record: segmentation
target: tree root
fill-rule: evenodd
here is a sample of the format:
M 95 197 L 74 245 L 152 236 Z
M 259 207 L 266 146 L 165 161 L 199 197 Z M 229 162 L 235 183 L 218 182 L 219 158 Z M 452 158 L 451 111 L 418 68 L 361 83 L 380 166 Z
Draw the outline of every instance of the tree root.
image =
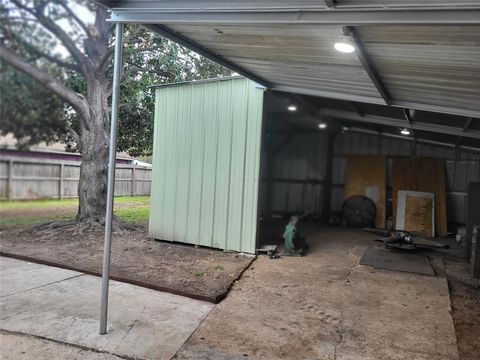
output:
M 40 237 L 47 236 L 56 235 L 62 232 L 69 232 L 73 236 L 102 231 L 104 230 L 105 223 L 104 219 L 98 219 L 93 218 L 80 221 L 76 220 L 58 221 L 52 221 L 35 225 L 21 232 L 23 234 L 30 234 L 34 233 Z M 122 235 L 124 235 L 130 231 L 137 230 L 138 226 L 134 224 L 125 222 L 125 221 L 114 218 L 112 224 L 112 233 Z
M 41 230 L 59 228 L 76 224 L 76 220 L 69 220 L 67 221 L 52 221 L 35 225 L 31 229 Z

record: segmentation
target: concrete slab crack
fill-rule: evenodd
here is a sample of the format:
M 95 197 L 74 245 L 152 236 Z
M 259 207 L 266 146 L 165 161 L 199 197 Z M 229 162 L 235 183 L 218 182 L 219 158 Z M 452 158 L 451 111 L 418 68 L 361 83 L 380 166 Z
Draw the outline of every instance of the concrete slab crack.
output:
M 338 354 L 337 349 L 342 343 L 344 339 L 345 329 L 343 320 L 340 320 L 337 326 L 337 332 L 338 336 L 336 342 L 334 346 L 334 349 L 333 360 L 337 360 L 337 356 Z
M 132 323 L 129 327 L 127 331 L 120 341 L 116 347 L 115 347 L 114 351 L 115 353 L 125 339 L 134 327 L 136 325 L 143 314 L 146 308 L 146 306 L 144 306 L 142 310 L 138 316 Z
M 147 360 L 140 358 L 136 357 L 132 357 L 121 355 L 116 354 L 111 352 L 105 351 L 90 347 L 75 344 L 57 340 L 42 336 L 19 332 L 0 329 L 0 333 L 9 334 L 29 338 L 29 337 L 62 345 L 79 349 L 79 352 L 84 351 L 88 351 L 97 353 L 102 354 L 106 357 L 106 355 L 110 355 L 115 356 L 121 359 L 128 360 Z
M 177 355 L 182 348 L 187 344 L 194 334 L 202 325 L 205 321 L 210 315 L 216 307 L 217 306 L 213 306 L 203 319 L 198 325 L 191 333 L 190 335 L 185 341 L 177 350 L 175 353 L 171 358 L 171 360 L 176 358 Z
M 354 263 L 344 277 L 346 282 L 351 282 L 351 281 L 350 277 L 353 272 L 357 266 L 358 267 L 360 264 L 360 258 L 361 257 L 357 256 L 350 251 L 349 252 L 348 254 L 350 258 L 353 258 Z
M 75 278 L 86 275 L 84 274 L 80 274 L 78 275 L 77 275 L 59 280 L 49 283 L 45 284 L 35 287 L 23 290 L 10 294 L 2 296 L 0 296 L 0 298 L 4 298 L 12 296 L 26 292 L 34 290 L 48 286 L 55 284 Z

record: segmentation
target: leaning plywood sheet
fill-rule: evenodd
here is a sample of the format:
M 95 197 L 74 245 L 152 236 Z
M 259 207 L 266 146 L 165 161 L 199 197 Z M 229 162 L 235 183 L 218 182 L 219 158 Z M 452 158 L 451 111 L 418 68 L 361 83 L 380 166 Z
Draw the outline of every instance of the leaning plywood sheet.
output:
M 363 195 L 368 197 L 373 200 L 376 205 L 376 215 L 375 226 L 378 228 L 385 228 L 385 212 L 386 190 L 386 178 L 385 157 L 381 156 L 353 156 L 348 158 L 344 194 L 345 200 L 354 195 Z
M 397 198 L 399 190 L 427 192 L 435 194 L 435 223 L 436 235 L 447 236 L 447 214 L 446 201 L 445 178 L 445 165 L 444 160 L 427 158 L 422 158 L 414 160 L 406 159 L 395 160 L 393 164 L 393 181 L 392 198 L 394 219 L 394 223 L 396 223 Z
M 434 213 L 435 209 L 435 203 L 434 194 L 430 193 L 400 190 L 398 193 L 396 225 L 396 230 L 404 230 L 414 232 L 422 232 L 426 236 L 431 237 L 435 235 L 435 217 Z

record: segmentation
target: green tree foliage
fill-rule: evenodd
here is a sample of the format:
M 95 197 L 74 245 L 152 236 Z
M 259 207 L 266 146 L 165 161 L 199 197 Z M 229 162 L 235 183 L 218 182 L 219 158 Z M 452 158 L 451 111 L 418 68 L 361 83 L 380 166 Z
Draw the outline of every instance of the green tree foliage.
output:
M 82 157 L 78 190 L 79 202 L 77 221 L 85 228 L 101 226 L 104 222 L 107 193 L 108 154 L 112 76 L 113 34 L 114 25 L 106 21 L 108 15 L 106 9 L 86 0 L 10 0 L 0 2 L 0 59 L 23 74 L 32 78 L 44 89 L 44 93 L 32 83 L 32 87 L 25 86 L 18 92 L 10 92 L 9 105 L 21 104 L 16 111 L 21 112 L 22 116 L 10 110 L 10 123 L 14 126 L 26 121 L 43 121 L 45 116 L 41 108 L 52 93 L 65 104 L 50 103 L 49 112 L 64 117 L 66 134 L 60 128 L 57 136 L 68 138 L 68 147 L 81 151 Z M 229 72 L 165 40 L 138 26 L 129 26 L 125 32 L 124 81 L 122 85 L 120 134 L 119 149 L 127 151 L 133 155 L 149 155 L 152 146 L 153 98 L 148 86 L 152 84 L 214 76 Z M 36 127 L 36 138 L 43 137 L 39 134 L 53 131 L 49 126 Z M 27 136 L 28 125 L 23 125 L 22 135 Z M 7 68 L 5 77 L 10 76 Z
M 146 156 L 151 155 L 153 142 L 154 92 L 150 86 L 160 84 L 187 81 L 231 75 L 230 71 L 195 53 L 179 45 L 159 36 L 144 28 L 131 25 L 126 29 L 126 41 L 128 45 L 124 51 L 125 63 L 121 89 L 120 121 L 118 145 L 120 150 L 128 152 L 132 156 Z
M 1 62 L 0 67 L 0 92 L 1 96 L 0 117 L 0 131 L 3 136 L 11 132 L 18 141 L 18 147 L 21 149 L 27 149 L 31 146 L 43 142 L 49 143 L 54 142 L 63 141 L 68 131 L 68 121 L 65 116 L 66 111 L 64 102 L 57 96 L 47 91 L 34 80 L 30 77 Z
M 151 155 L 153 140 L 154 92 L 151 85 L 231 75 L 231 71 L 207 59 L 140 26 L 130 25 L 125 30 L 124 68 L 121 89 L 120 124 L 117 150 L 126 152 L 135 157 Z M 0 79 L 1 113 L 0 134 L 13 133 L 22 149 L 41 142 L 65 142 L 67 150 L 78 151 L 77 137 L 79 117 L 71 107 L 55 94 L 48 91 L 31 77 L 0 61 Z M 55 59 L 61 59 L 62 64 L 56 64 L 50 56 L 48 50 L 58 47 L 50 34 L 36 24 L 14 20 L 8 14 L 8 7 L 0 4 L 0 12 L 2 16 L 1 34 L 15 44 L 15 48 L 39 68 L 64 80 L 65 84 L 79 94 L 86 93 L 85 77 L 75 69 L 74 63 L 68 55 L 55 54 Z M 70 35 L 79 47 L 88 46 L 88 38 L 82 37 L 74 24 L 70 24 Z M 62 21 L 62 14 L 49 14 L 55 19 Z M 111 57 L 109 57 L 107 71 L 111 78 Z M 83 6 L 93 8 L 92 3 L 84 3 Z M 23 41 L 30 37 L 30 42 Z M 15 27 L 15 32 L 10 30 Z

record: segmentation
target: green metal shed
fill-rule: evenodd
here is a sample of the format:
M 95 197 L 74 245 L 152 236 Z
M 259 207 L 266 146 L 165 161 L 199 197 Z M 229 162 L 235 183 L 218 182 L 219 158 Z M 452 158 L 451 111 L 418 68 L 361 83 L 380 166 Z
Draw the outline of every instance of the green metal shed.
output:
M 153 238 L 250 253 L 254 253 L 256 247 L 258 194 L 262 124 L 263 88 L 244 77 L 225 78 L 159 86 L 155 91 L 155 124 L 153 156 L 153 172 L 149 226 L 149 237 Z

